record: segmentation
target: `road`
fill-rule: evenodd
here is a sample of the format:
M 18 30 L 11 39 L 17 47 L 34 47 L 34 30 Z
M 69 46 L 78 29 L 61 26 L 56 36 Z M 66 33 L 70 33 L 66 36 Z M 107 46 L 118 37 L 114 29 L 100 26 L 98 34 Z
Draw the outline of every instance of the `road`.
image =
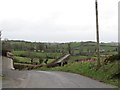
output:
M 93 80 L 87 77 L 82 76 L 77 74 L 62 72 L 54 71 L 16 71 L 13 70 L 9 71 L 6 77 L 8 77 L 4 80 L 3 81 L 3 88 L 113 88 L 113 86 Z

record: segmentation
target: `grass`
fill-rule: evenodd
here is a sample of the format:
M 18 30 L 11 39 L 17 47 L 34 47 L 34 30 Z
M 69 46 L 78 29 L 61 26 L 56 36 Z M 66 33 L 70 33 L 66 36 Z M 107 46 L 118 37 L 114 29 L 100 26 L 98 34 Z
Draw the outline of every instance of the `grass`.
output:
M 35 52 L 21 51 L 13 51 L 13 53 L 15 56 L 28 57 L 32 56 L 32 57 L 36 58 L 43 57 L 41 58 L 46 58 L 46 56 L 49 58 L 57 58 L 61 56 L 63 54 L 61 53 L 53 53 L 39 52 Z
M 117 63 L 119 62 L 110 63 L 112 64 L 105 65 L 98 70 L 96 72 L 96 69 L 94 67 L 95 64 L 94 63 L 84 62 L 85 63 L 78 62 L 80 63 L 76 62 L 75 63 L 71 63 L 66 65 L 62 67 L 48 68 L 44 67 L 36 69 L 39 70 L 47 70 L 58 71 L 62 71 L 75 73 L 83 75 L 97 80 L 107 83 L 118 86 L 118 80 L 116 79 L 111 79 L 113 74 L 117 72 L 118 70 L 118 65 Z
M 16 56 L 14 57 L 16 61 L 14 62 L 20 63 L 24 63 L 31 64 L 31 62 L 30 58 L 24 57 Z M 33 62 L 34 60 L 34 63 L 38 63 L 39 65 L 39 59 L 38 58 L 34 58 Z M 48 59 L 48 62 L 46 63 L 50 63 L 54 61 L 56 59 Z M 42 63 L 42 64 L 46 64 L 43 62 L 47 59 L 44 59 Z
M 56 59 L 48 59 L 48 62 L 46 63 L 50 63 L 54 61 Z
M 70 59 L 68 60 L 71 64 L 71 62 L 75 62 L 75 60 L 79 60 L 91 58 L 94 59 L 96 59 L 96 57 L 83 56 L 79 55 L 81 56 L 70 56 Z
M 23 57 L 17 56 L 13 57 L 16 59 L 16 62 L 27 63 L 31 63 L 30 58 Z
M 29 58 L 33 58 L 33 61 L 35 64 L 39 64 L 39 61 L 40 57 L 42 61 L 43 60 L 41 64 L 46 64 L 44 62 L 47 58 L 48 60 L 48 62 L 46 63 L 50 63 L 61 56 L 62 56 L 62 53 L 53 53 L 39 52 L 35 52 L 21 51 L 13 51 L 15 62 L 20 63 L 32 64 L 31 63 L 31 59 Z

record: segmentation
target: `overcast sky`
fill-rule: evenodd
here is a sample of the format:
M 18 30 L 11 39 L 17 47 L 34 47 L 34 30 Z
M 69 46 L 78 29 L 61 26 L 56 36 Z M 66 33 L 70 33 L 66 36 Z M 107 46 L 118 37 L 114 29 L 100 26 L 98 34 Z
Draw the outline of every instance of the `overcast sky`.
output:
M 59 42 L 78 41 L 88 41 L 93 40 L 91 41 L 96 41 L 96 27 L 95 6 L 95 0 L 0 0 L 0 30 L 2 30 L 2 39 L 6 38 L 11 39 L 20 40 L 49 42 Z M 99 19 L 100 41 L 109 42 L 113 41 L 114 42 L 118 41 L 118 1 L 120 1 L 120 0 L 98 0 L 99 18 Z

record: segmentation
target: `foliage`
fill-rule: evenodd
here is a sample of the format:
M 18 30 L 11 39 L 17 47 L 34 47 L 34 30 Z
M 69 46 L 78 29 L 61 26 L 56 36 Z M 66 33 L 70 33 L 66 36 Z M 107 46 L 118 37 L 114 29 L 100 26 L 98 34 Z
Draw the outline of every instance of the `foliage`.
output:
M 21 63 L 25 63 L 30 64 L 31 63 L 30 58 L 22 57 L 16 56 L 13 58 L 14 62 Z
M 14 60 L 15 63 L 20 63 L 27 64 L 31 64 L 31 58 L 23 57 L 18 56 L 14 56 L 13 60 Z M 44 64 L 44 61 L 47 59 L 41 58 L 34 58 L 32 64 Z M 46 63 L 50 63 L 56 59 L 48 59 L 48 62 Z
M 104 60 L 105 65 L 106 64 L 109 62 L 110 63 L 116 61 L 120 61 L 120 55 L 119 54 L 115 54 L 117 55 L 113 55 L 108 57 Z
M 2 50 L 5 51 L 11 51 L 12 49 L 12 47 L 9 41 L 5 40 L 6 41 L 2 41 Z

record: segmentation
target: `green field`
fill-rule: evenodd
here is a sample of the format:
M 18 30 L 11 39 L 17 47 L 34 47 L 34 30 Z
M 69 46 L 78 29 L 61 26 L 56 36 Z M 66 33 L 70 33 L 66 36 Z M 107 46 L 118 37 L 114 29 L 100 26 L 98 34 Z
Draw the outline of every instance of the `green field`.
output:
M 25 63 L 31 63 L 30 58 L 23 57 L 15 56 L 14 59 L 15 57 L 16 61 L 22 63 L 22 62 Z
M 50 63 L 61 56 L 63 54 L 59 53 L 47 53 L 43 52 L 45 53 L 39 52 L 35 52 L 21 51 L 13 51 L 15 62 L 20 63 L 24 63 L 31 64 L 31 57 L 33 60 L 33 62 L 39 64 L 39 59 L 43 60 L 42 61 L 41 65 L 42 64 L 46 64 L 44 62 L 47 58 L 48 60 L 47 64 L 48 63 Z
M 47 57 L 56 58 L 60 57 L 62 54 L 63 53 L 48 53 L 44 52 L 46 53 L 37 52 L 33 52 L 29 51 L 31 52 L 25 51 L 13 51 L 13 54 L 16 56 L 29 57 L 30 57 L 30 55 L 34 57 L 39 57 L 37 58 L 41 57 L 45 58 L 47 55 Z

